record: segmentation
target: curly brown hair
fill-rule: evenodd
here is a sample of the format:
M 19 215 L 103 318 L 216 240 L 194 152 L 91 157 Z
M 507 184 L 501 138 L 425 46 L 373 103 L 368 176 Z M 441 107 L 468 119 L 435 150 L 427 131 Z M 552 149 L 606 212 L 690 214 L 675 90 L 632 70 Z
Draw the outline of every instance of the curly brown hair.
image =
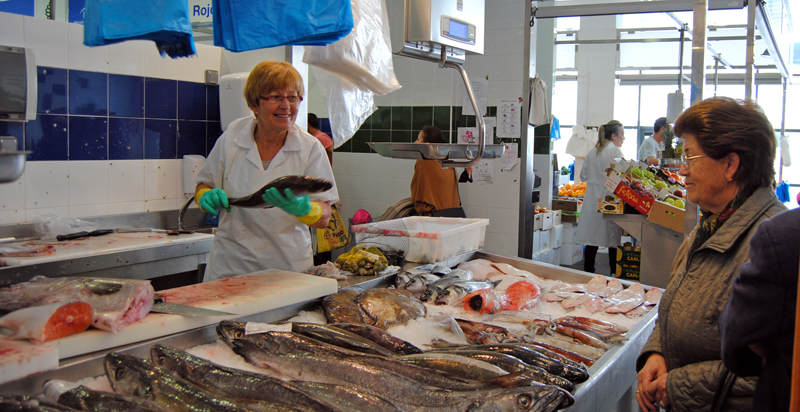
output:
M 706 155 L 716 160 L 722 159 L 733 152 L 739 156 L 739 166 L 732 179 L 746 188 L 753 189 L 772 185 L 775 177 L 774 163 L 777 145 L 777 141 L 774 129 L 759 105 L 753 101 L 735 99 L 727 97 L 714 97 L 702 101 L 690 107 L 679 116 L 675 123 L 674 130 L 675 135 L 680 137 L 687 133 L 694 135 L 700 147 Z

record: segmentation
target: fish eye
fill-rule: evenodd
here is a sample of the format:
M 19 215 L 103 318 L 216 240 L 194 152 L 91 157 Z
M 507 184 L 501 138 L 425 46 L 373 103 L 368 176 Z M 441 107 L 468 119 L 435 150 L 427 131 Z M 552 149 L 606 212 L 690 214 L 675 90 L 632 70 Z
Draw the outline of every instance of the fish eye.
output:
M 125 370 L 120 368 L 115 371 L 115 379 L 120 380 L 124 378 L 125 374 Z
M 240 330 L 236 330 L 234 334 L 234 337 L 238 339 L 242 339 L 244 336 L 244 332 Z
M 165 364 L 166 358 L 164 355 L 159 355 L 156 359 L 157 363 L 160 365 L 161 365 Z
M 520 395 L 517 400 L 518 404 L 521 408 L 527 408 L 531 407 L 532 403 L 532 398 L 528 395 Z

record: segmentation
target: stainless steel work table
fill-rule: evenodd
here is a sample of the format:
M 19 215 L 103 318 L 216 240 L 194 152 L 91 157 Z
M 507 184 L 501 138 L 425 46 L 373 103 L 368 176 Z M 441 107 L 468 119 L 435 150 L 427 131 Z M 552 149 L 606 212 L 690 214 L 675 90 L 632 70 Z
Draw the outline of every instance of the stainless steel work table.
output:
M 590 379 L 578 385 L 573 392 L 576 403 L 566 411 L 595 412 L 609 411 L 619 404 L 630 404 L 632 393 L 630 389 L 636 380 L 635 360 L 654 328 L 657 315 L 655 308 L 633 326 L 627 335 L 628 341 L 614 346 L 596 363 L 589 369 Z M 0 394 L 27 394 L 32 395 L 40 393 L 43 383 L 51 378 L 74 381 L 82 378 L 104 375 L 103 360 L 108 350 L 61 360 L 59 369 L 42 373 L 5 384 L 0 386 Z M 529 271 L 545 278 L 566 281 L 586 283 L 592 275 L 572 269 L 524 259 L 506 257 L 477 251 L 458 256 L 445 263 L 454 266 L 461 262 L 481 258 L 500 263 L 508 263 L 520 269 Z M 217 337 L 215 330 L 216 324 L 189 331 L 113 349 L 113 351 L 123 352 L 149 359 L 149 349 L 153 344 L 158 343 L 184 349 L 215 341 Z M 241 318 L 238 320 L 260 322 L 276 322 L 288 319 L 305 310 L 314 310 L 322 303 L 320 298 Z M 393 285 L 395 275 L 382 277 L 355 277 L 340 282 L 340 288 L 352 288 L 369 289 Z M 408 262 L 406 266 L 419 267 Z M 627 286 L 631 282 L 621 281 Z

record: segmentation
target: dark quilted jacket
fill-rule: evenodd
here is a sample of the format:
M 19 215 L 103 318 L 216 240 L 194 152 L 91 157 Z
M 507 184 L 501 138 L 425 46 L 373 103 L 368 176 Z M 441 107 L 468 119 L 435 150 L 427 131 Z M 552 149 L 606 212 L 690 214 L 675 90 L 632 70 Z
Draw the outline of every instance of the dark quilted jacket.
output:
M 718 385 L 722 369 L 721 344 L 718 328 L 719 317 L 730 296 L 731 286 L 741 267 L 748 259 L 749 241 L 759 222 L 787 209 L 770 188 L 760 188 L 750 197 L 712 237 L 690 255 L 688 253 L 696 232 L 697 228 L 685 239 L 678 251 L 671 270 L 669 283 L 659 305 L 657 325 L 637 360 L 637 370 L 642 369 L 650 352 L 660 353 L 665 357 L 669 374 L 667 380 L 667 394 L 673 411 L 699 412 L 710 411 L 715 389 Z M 737 379 L 726 403 L 725 411 L 751 411 L 755 378 Z

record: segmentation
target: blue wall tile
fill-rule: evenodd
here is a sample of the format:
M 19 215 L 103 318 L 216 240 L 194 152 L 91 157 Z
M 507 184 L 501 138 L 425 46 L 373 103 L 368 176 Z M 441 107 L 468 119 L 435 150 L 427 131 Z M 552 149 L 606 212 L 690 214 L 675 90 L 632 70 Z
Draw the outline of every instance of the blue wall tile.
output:
M 219 86 L 215 86 L 206 88 L 207 106 L 206 120 L 211 121 L 219 121 L 220 119 L 219 91 Z
M 16 137 L 17 141 L 17 150 L 24 150 L 24 122 L 14 122 L 0 121 L 0 136 L 9 136 Z
M 140 160 L 144 158 L 144 119 L 133 119 L 109 118 L 109 160 Z
M 67 114 L 68 100 L 68 71 L 65 69 L 54 68 L 41 66 L 37 68 L 37 113 L 56 114 Z
M 178 81 L 178 119 L 185 120 L 206 120 L 206 86 L 201 83 L 197 83 Z
M 76 115 L 86 115 L 91 116 L 104 115 L 108 114 L 107 108 L 108 74 L 104 73 L 70 70 L 69 73 L 69 113 Z
M 177 119 L 177 81 L 164 79 L 145 78 L 145 118 L 171 119 Z
M 94 117 L 72 116 L 69 119 L 69 160 L 108 160 L 108 118 L 104 117 Z
M 179 120 L 178 125 L 177 152 L 177 158 L 180 159 L 185 155 L 193 154 L 206 156 L 206 122 L 202 121 L 197 121 Z
M 176 140 L 177 130 L 177 122 L 174 120 L 161 120 L 145 119 L 145 145 L 144 147 L 145 159 L 177 159 L 176 152 L 177 144 Z
M 221 126 L 221 122 L 217 121 L 218 122 L 207 122 L 206 137 L 206 158 L 208 153 L 212 150 L 218 139 L 222 134 Z
M 68 117 L 64 116 L 39 114 L 36 119 L 27 122 L 25 128 L 25 144 L 26 150 L 30 150 L 34 152 L 28 156 L 28 160 L 35 161 L 63 161 L 68 160 Z
M 144 77 L 109 74 L 109 116 L 142 118 L 144 115 Z

